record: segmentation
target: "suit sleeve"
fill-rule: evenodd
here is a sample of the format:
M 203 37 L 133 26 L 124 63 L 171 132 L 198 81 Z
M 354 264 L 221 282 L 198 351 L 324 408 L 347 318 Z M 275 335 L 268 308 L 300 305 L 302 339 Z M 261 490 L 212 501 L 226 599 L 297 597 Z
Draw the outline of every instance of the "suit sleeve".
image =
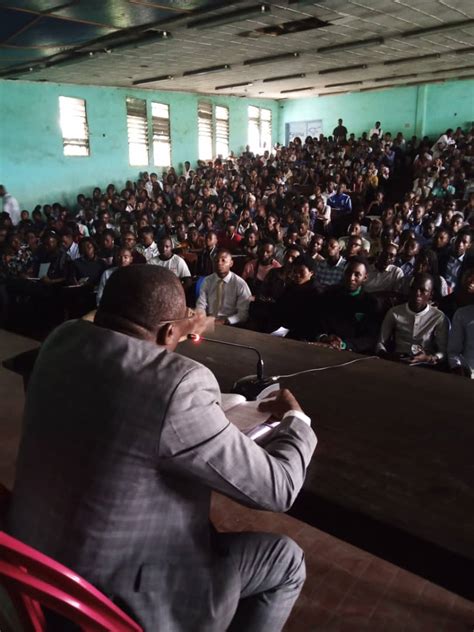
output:
M 383 321 L 379 338 L 376 348 L 376 353 L 384 352 L 386 353 L 388 351 L 387 346 L 394 332 L 395 328 L 395 321 L 393 308 L 387 312 Z
M 214 376 L 204 367 L 198 366 L 185 375 L 172 395 L 163 426 L 159 450 L 159 468 L 200 481 L 205 486 L 220 492 L 249 507 L 275 511 L 286 511 L 293 503 L 303 484 L 307 467 L 316 446 L 316 436 L 310 427 L 303 421 L 294 417 L 287 418 L 269 435 L 264 448 L 253 442 L 228 421 L 220 405 L 220 391 Z
M 203 311 L 208 315 L 209 298 L 208 294 L 210 293 L 208 289 L 209 285 L 208 278 L 207 277 L 203 282 L 200 289 L 199 296 L 196 303 L 196 309 Z

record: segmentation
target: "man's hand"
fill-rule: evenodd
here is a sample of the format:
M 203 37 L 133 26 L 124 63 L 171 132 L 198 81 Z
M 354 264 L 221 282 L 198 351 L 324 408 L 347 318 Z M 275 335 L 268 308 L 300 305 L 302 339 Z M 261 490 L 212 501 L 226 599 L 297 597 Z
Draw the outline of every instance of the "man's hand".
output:
M 189 334 L 196 334 L 200 335 L 207 331 L 213 331 L 214 319 L 215 318 L 206 316 L 205 312 L 200 310 L 193 312 L 190 310 L 189 317 L 182 320 L 176 321 L 176 326 L 179 326 L 180 339 L 179 337 L 180 342 L 186 340 Z
M 409 364 L 425 363 L 434 365 L 438 363 L 438 358 L 436 355 L 432 355 L 424 353 L 420 353 L 415 356 L 411 359 L 409 360 Z
M 266 399 L 261 402 L 258 407 L 259 411 L 270 413 L 275 419 L 280 420 L 287 411 L 294 410 L 304 412 L 296 399 L 288 389 L 283 389 L 276 392 L 276 397 L 271 399 Z M 271 393 L 272 397 L 275 393 Z
M 225 318 L 216 318 L 215 320 L 215 324 L 218 325 L 226 325 L 228 324 L 228 320 Z

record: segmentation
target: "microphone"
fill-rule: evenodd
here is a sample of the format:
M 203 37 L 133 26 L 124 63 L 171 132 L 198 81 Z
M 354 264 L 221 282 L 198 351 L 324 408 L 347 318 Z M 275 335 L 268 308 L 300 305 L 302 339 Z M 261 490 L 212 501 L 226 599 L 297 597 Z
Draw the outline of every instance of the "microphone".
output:
M 257 354 L 257 374 L 243 377 L 236 381 L 232 388 L 232 392 L 243 395 L 247 400 L 255 400 L 262 390 L 276 382 L 275 378 L 272 377 L 264 378 L 264 362 L 261 354 L 257 348 L 251 346 L 212 339 L 200 336 L 199 334 L 188 334 L 187 338 L 197 344 L 202 341 L 214 343 L 232 347 L 244 349 L 252 351 Z

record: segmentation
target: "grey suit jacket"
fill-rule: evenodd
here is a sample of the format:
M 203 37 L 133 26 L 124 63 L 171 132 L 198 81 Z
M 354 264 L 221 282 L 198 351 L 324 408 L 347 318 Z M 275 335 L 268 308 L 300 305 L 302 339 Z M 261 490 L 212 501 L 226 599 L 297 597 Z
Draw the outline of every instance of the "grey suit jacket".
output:
M 317 442 L 309 426 L 297 418 L 285 419 L 261 448 L 230 424 L 221 409 L 219 385 L 210 371 L 198 363 L 149 343 L 82 321 L 70 321 L 53 332 L 42 347 L 28 389 L 23 431 L 9 521 L 8 532 L 71 568 L 112 597 L 149 631 L 225 630 L 236 609 L 240 594 L 239 575 L 215 544 L 209 520 L 210 492 L 215 489 L 250 507 L 284 512 L 291 506 L 302 485 L 308 463 Z

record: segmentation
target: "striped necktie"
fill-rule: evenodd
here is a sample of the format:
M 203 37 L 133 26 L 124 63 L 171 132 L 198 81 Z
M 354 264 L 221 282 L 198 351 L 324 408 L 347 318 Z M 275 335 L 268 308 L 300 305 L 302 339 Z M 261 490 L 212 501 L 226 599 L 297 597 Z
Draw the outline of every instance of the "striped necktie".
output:
M 213 314 L 216 318 L 218 316 L 222 301 L 223 295 L 224 280 L 223 279 L 219 279 L 217 283 L 215 301 L 214 300 Z

